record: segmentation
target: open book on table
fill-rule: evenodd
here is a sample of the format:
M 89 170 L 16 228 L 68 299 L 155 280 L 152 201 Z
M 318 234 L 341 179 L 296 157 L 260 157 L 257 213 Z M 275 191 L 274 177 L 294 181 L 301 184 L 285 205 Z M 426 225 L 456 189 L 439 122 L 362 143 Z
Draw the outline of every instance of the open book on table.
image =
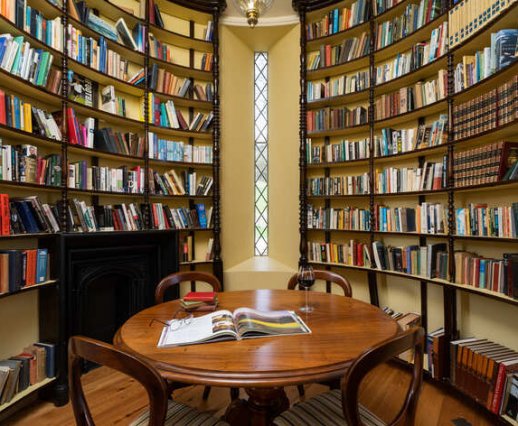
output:
M 274 311 L 264 312 L 246 308 L 238 308 L 233 312 L 226 310 L 221 310 L 199 317 L 193 318 L 190 323 L 178 327 L 173 322 L 174 320 L 168 321 L 168 326 L 164 327 L 157 347 L 163 347 L 193 344 L 226 340 L 240 340 L 246 338 L 302 334 L 311 333 L 310 329 L 294 311 Z

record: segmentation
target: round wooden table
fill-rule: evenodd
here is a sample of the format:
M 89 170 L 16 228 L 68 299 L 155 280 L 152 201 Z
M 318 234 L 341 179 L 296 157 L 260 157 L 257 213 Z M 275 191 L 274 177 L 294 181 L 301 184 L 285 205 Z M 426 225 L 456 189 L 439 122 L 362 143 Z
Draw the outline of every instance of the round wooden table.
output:
M 251 398 L 247 401 L 236 400 L 230 405 L 226 418 L 231 424 L 266 424 L 289 405 L 283 386 L 337 379 L 343 376 L 350 364 L 365 350 L 397 334 L 398 330 L 397 323 L 378 308 L 364 302 L 342 296 L 316 292 L 310 292 L 310 302 L 315 308 L 311 314 L 303 314 L 299 309 L 304 303 L 304 292 L 291 290 L 256 290 L 218 293 L 219 309 L 233 310 L 239 307 L 248 307 L 264 311 L 275 310 L 295 310 L 311 329 L 312 334 L 259 338 L 158 349 L 157 345 L 163 325 L 154 320 L 165 321 L 170 320 L 179 307 L 179 301 L 168 302 L 143 310 L 128 320 L 120 329 L 115 339 L 115 345 L 145 358 L 156 367 L 165 379 L 184 383 L 231 387 L 244 387 Z

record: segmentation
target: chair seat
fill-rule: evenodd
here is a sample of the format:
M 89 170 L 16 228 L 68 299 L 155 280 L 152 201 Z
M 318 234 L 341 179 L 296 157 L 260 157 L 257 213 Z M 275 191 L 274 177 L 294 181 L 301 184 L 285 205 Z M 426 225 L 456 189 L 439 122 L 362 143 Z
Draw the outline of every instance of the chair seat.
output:
M 347 425 L 346 421 L 343 415 L 341 390 L 334 390 L 329 392 L 323 393 L 293 406 L 292 408 L 284 412 L 274 420 L 274 424 L 278 426 L 330 426 Z M 363 423 L 367 426 L 384 426 L 386 424 L 360 404 L 359 411 Z
M 210 415 L 211 414 L 201 412 L 196 409 L 174 401 L 169 401 L 164 425 L 169 426 L 228 426 L 228 423 L 222 421 L 217 418 Z M 132 422 L 130 426 L 147 426 L 149 421 L 149 410 L 147 410 L 135 420 Z

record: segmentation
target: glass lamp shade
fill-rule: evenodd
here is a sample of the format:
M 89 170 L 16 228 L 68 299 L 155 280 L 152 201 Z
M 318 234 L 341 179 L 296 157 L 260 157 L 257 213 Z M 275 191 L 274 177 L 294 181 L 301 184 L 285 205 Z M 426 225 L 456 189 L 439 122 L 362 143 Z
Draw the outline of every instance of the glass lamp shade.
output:
M 234 0 L 235 5 L 237 6 L 246 17 L 249 25 L 253 28 L 257 25 L 259 16 L 266 12 L 273 4 L 273 0 Z

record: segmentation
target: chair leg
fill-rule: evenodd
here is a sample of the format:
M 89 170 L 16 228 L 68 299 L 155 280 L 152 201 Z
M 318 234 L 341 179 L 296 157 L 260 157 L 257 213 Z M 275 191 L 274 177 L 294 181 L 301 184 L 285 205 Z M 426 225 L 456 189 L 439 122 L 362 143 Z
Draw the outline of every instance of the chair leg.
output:
M 301 397 L 305 395 L 305 393 L 304 386 L 302 385 L 297 385 L 298 392 Z
M 203 393 L 203 397 L 202 395 L 203 400 L 207 400 L 209 396 L 211 389 L 211 387 L 209 386 L 205 386 Z
M 231 401 L 233 401 L 239 398 L 239 388 L 232 388 L 230 389 Z

